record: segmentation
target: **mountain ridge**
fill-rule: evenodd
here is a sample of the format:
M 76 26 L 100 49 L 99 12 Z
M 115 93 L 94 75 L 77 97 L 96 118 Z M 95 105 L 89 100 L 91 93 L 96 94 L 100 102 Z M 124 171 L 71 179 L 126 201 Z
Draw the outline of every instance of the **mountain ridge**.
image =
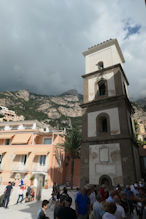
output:
M 83 101 L 83 95 L 79 93 L 76 89 L 71 89 L 58 95 L 50 95 L 36 94 L 32 92 L 29 92 L 29 90 L 24 89 L 22 90 L 14 91 L 10 91 L 0 92 L 0 105 L 5 106 L 11 110 L 13 110 L 19 115 L 23 115 L 26 120 L 31 120 L 36 119 L 40 121 L 44 122 L 55 128 L 71 128 L 77 125 L 81 126 L 81 121 L 82 111 L 80 105 Z M 132 103 L 134 107 L 136 112 L 134 116 L 135 118 L 140 117 L 145 117 L 146 107 L 146 98 L 140 99 Z
M 40 121 L 42 121 L 48 124 L 53 127 L 62 129 L 63 128 L 72 128 L 72 126 L 76 125 L 76 123 L 81 126 L 81 117 L 82 113 L 81 110 L 80 105 L 83 99 L 82 95 L 78 93 L 78 91 L 72 89 L 63 93 L 60 95 L 44 95 L 32 93 L 27 90 L 11 91 L 0 92 L 0 105 L 4 106 L 14 111 L 19 115 L 23 115 L 24 116 L 26 120 L 31 120 L 36 119 Z

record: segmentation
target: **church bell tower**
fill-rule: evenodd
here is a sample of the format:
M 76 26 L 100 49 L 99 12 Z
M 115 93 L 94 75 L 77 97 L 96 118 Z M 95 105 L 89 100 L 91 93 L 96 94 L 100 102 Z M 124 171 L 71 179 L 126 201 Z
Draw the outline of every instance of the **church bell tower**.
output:
M 128 87 L 129 83 L 122 67 L 125 61 L 122 52 L 116 39 L 111 39 L 109 40 L 94 46 L 83 52 L 85 59 L 85 74 L 82 76 L 84 81 L 84 102 L 81 106 L 83 111 L 83 131 L 81 151 L 81 186 L 88 183 L 93 184 L 101 184 L 106 181 L 109 185 L 124 184 L 129 184 L 133 183 L 140 178 L 140 168 L 138 151 L 132 119 L 133 109 L 129 100 L 128 93 Z

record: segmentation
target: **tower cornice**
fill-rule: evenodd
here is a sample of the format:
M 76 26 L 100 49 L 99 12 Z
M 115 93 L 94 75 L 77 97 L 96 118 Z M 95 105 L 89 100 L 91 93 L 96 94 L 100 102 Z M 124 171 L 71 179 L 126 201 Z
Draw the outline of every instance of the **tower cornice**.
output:
M 102 72 L 102 74 L 107 71 L 113 69 L 120 68 L 120 69 L 122 72 L 125 79 L 127 83 L 128 86 L 129 84 L 129 82 L 123 69 L 121 65 L 122 64 L 115 64 L 117 65 L 113 65 L 99 70 L 86 74 L 85 74 L 80 77 L 85 78 L 87 78 L 93 75 L 97 74 L 101 74 Z
M 125 100 L 130 110 L 131 114 L 135 113 L 134 112 L 134 109 L 130 101 L 127 97 L 128 96 L 123 95 L 119 95 L 119 96 L 108 97 L 108 96 L 104 98 L 96 100 L 93 100 L 89 102 L 81 104 L 80 106 L 81 108 L 85 108 L 96 105 L 103 105 L 105 103 L 117 102 L 123 100 L 121 99 Z

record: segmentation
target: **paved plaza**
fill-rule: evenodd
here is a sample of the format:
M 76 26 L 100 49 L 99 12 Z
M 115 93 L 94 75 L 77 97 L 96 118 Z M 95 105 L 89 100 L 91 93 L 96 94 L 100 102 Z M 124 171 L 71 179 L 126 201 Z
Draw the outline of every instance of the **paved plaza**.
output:
M 1 218 L 8 219 L 36 219 L 36 217 L 38 209 L 40 209 L 41 205 L 41 203 L 39 200 L 38 202 L 24 203 L 16 205 L 10 205 L 8 209 L 2 208 L 1 206 L 0 211 L 0 218 L 3 219 Z M 47 216 L 51 217 L 49 218 L 52 219 L 53 219 L 53 209 L 48 209 L 47 212 Z
M 36 217 L 38 209 L 40 209 L 41 203 L 39 200 L 38 202 L 24 203 L 16 205 L 10 205 L 8 209 L 2 208 L 0 208 L 0 219 L 31 219 L 36 219 Z M 53 208 L 47 210 L 47 217 L 48 215 L 50 219 L 54 219 L 53 214 Z M 138 219 L 138 216 L 135 214 L 134 216 L 129 219 Z M 74 207 L 73 205 L 72 207 Z
M 14 204 L 14 201 L 12 202 L 10 202 L 9 207 L 10 208 L 6 209 L 2 207 L 0 207 L 0 219 L 32 219 L 36 219 L 37 212 L 41 207 L 41 201 L 37 201 L 26 203 L 19 203 L 18 205 Z M 55 218 L 53 216 L 54 206 L 51 206 L 47 211 L 47 216 L 51 219 Z M 69 191 L 69 195 L 71 196 L 73 200 L 72 206 L 74 209 L 74 191 Z M 49 193 L 49 195 L 47 194 L 45 198 L 45 194 L 43 194 L 43 199 L 46 199 L 51 197 Z M 12 198 L 14 199 L 14 197 Z

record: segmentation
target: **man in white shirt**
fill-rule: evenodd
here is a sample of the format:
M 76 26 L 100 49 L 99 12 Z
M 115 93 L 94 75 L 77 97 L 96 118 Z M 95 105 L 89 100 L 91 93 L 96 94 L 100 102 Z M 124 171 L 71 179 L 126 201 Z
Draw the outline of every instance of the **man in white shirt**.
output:
M 102 219 L 116 219 L 115 213 L 117 208 L 115 203 L 113 202 L 105 202 L 103 206 L 103 209 L 107 212 L 103 214 Z
M 117 208 L 115 214 L 114 214 L 116 218 L 117 219 L 125 219 L 126 218 L 124 208 L 119 204 L 120 202 L 120 200 L 118 196 L 116 194 L 115 196 L 114 194 L 113 199 L 115 203 Z
M 94 187 L 92 187 L 91 190 L 91 192 L 89 196 L 90 202 L 91 207 L 93 207 L 93 205 L 96 200 L 96 195 L 94 189 Z
M 101 205 L 102 198 L 99 193 L 96 198 L 96 200 L 93 205 L 93 210 L 94 218 L 97 219 L 101 219 L 101 218 L 105 212 L 102 210 L 102 203 Z
M 131 190 L 136 198 L 137 195 L 138 197 L 139 192 L 138 191 L 138 186 L 135 182 L 135 184 L 130 186 Z

